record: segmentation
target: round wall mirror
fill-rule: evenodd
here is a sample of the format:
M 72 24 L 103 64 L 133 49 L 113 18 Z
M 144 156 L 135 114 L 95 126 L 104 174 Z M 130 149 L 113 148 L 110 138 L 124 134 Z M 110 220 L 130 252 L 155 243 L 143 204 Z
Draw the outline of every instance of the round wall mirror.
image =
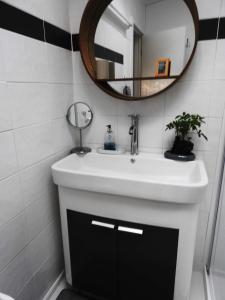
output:
M 92 151 L 91 150 L 91 149 L 87 147 L 83 147 L 83 145 L 82 130 L 88 127 L 91 123 L 93 119 L 93 113 L 91 109 L 86 103 L 82 102 L 76 102 L 78 103 L 73 103 L 68 109 L 66 117 L 69 124 L 73 127 L 79 129 L 80 137 L 79 147 L 74 148 L 71 152 L 80 155 L 84 155 Z
M 199 20 L 197 8 L 195 0 L 103 0 L 89 0 L 82 18 L 80 30 L 80 49 L 82 58 L 87 71 L 93 80 L 99 87 L 112 96 L 125 100 L 140 100 L 154 96 L 164 91 L 173 85 L 184 73 L 190 64 L 195 52 L 198 40 L 199 26 Z

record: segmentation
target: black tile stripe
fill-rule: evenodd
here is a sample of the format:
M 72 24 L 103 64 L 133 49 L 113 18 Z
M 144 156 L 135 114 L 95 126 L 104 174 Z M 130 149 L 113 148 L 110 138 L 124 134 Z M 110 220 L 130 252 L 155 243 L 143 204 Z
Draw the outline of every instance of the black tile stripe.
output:
M 45 34 L 46 42 L 64 48 L 68 50 L 72 50 L 71 43 L 71 34 L 49 23 L 44 21 Z
M 8 30 L 29 37 L 61 47 L 68 50 L 72 50 L 71 43 L 71 35 L 66 31 L 43 20 L 10 5 L 0 0 L 0 28 Z M 225 17 L 221 18 L 222 19 L 216 18 L 200 20 L 200 32 L 199 39 L 200 41 L 217 39 L 217 37 L 220 39 L 225 39 Z M 106 59 L 118 63 L 123 64 L 124 59 L 122 54 L 118 53 L 107 48 L 105 48 L 99 45 L 95 45 L 96 56 L 100 58 Z M 79 34 L 73 34 L 72 36 L 73 50 L 75 51 L 79 51 Z
M 72 34 L 72 39 L 73 51 L 80 51 L 79 42 L 79 34 Z
M 0 0 L 0 28 L 4 29 L 32 38 L 45 42 L 45 41 L 53 45 L 69 50 L 71 50 L 71 34 L 63 30 L 58 27 L 53 25 L 19 9 L 12 6 Z
M 95 44 L 95 56 L 99 58 L 111 61 L 116 63 L 123 64 L 124 62 L 124 56 L 121 54 L 115 51 L 109 49 L 97 44 Z M 72 37 L 73 51 L 80 51 L 79 42 L 79 34 L 73 34 Z
M 199 39 L 200 41 L 207 40 L 212 40 L 217 39 L 218 29 L 219 22 L 219 18 L 212 18 L 214 19 L 210 19 L 200 20 L 200 30 Z
M 225 39 L 225 17 L 221 18 L 220 17 L 219 30 L 218 35 L 218 39 Z
M 44 41 L 44 33 L 43 22 L 42 20 L 16 8 L 3 2 L 4 1 L 0 1 L 0 27 L 7 30 L 20 34 L 36 39 L 42 41 Z
M 116 63 L 123 64 L 124 60 L 123 55 L 119 53 L 109 49 L 101 46 L 97 44 L 95 44 L 95 55 L 96 57 L 111 61 Z

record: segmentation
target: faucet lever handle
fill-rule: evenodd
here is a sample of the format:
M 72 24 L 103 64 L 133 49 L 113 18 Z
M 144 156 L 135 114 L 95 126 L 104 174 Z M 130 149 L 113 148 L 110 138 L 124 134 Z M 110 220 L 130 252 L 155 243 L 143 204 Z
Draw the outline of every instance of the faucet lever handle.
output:
M 129 130 L 129 135 L 132 135 L 134 132 L 134 125 L 132 125 Z

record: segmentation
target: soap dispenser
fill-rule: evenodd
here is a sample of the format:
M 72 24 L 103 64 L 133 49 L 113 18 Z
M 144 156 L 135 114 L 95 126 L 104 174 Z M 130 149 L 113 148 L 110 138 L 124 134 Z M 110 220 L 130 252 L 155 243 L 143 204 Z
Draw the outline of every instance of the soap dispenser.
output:
M 115 142 L 114 133 L 113 133 L 111 125 L 107 125 L 106 128 L 107 126 L 107 131 L 105 135 L 104 144 L 104 150 L 116 150 L 116 146 Z

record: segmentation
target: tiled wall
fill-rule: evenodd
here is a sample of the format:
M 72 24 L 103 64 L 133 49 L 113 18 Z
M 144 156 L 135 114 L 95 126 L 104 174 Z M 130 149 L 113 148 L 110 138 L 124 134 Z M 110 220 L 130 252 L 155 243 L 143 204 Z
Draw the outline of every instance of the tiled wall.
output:
M 50 165 L 66 154 L 73 144 L 72 134 L 65 120 L 66 109 L 72 101 L 73 94 L 72 87 L 72 58 L 71 51 L 38 40 L 5 30 L 0 29 L 0 291 L 9 294 L 19 300 L 30 300 L 41 299 L 41 297 L 55 280 L 63 269 L 63 264 L 59 221 L 57 189 L 52 183 Z M 65 30 L 69 31 L 68 4 L 66 0 L 44 0 L 40 1 L 32 0 L 7 0 L 6 2 L 18 7 Z
M 82 64 L 79 52 L 73 52 L 74 84 L 74 99 L 88 102 L 94 110 L 94 121 L 91 127 L 85 131 L 85 142 L 95 147 L 103 143 L 105 129 L 105 125 L 112 124 L 114 130 L 116 134 L 117 143 L 129 147 L 129 140 L 128 129 L 130 125 L 129 113 L 137 113 L 141 115 L 140 126 L 140 146 L 143 151 L 163 153 L 167 149 L 168 149 L 173 141 L 173 137 L 171 133 L 165 131 L 165 125 L 175 116 L 184 111 L 192 113 L 198 113 L 206 117 L 206 125 L 204 129 L 209 140 L 208 142 L 196 139 L 195 142 L 195 151 L 199 157 L 203 158 L 206 164 L 209 176 L 209 186 L 205 194 L 205 200 L 201 206 L 197 238 L 195 258 L 195 268 L 201 269 L 205 263 L 209 246 L 218 179 L 215 175 L 218 174 L 220 164 L 217 166 L 222 145 L 222 127 L 224 113 L 225 101 L 225 39 L 215 40 L 199 41 L 196 54 L 193 62 L 189 70 L 179 83 L 169 90 L 161 95 L 148 100 L 130 103 L 112 98 L 104 93 L 94 85 L 86 73 Z M 220 16 L 225 16 L 225 0 L 196 0 L 199 11 L 200 19 L 217 18 Z M 71 30 L 74 34 L 79 32 L 79 25 L 82 13 L 87 1 L 79 0 L 70 0 L 70 10 Z

